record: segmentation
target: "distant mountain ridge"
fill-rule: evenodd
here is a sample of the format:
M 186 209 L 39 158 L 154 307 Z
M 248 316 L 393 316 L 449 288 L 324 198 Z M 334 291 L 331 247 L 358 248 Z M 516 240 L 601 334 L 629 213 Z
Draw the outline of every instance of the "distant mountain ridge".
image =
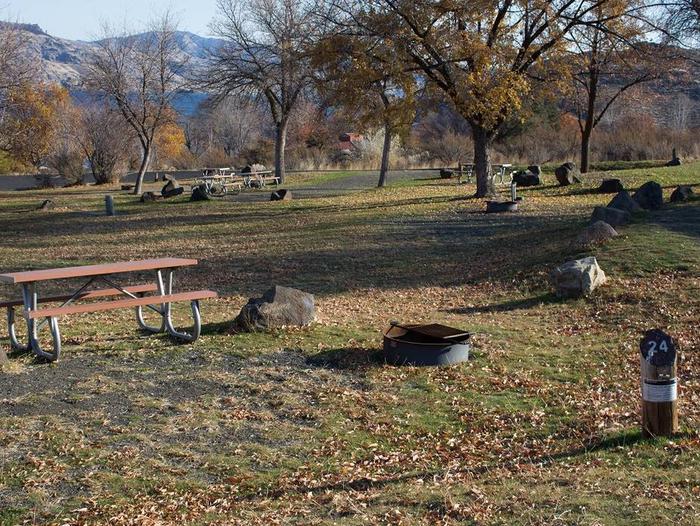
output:
M 82 75 L 85 71 L 90 57 L 98 48 L 97 41 L 83 41 L 66 39 L 49 35 L 38 25 L 0 22 L 0 30 L 9 26 L 22 30 L 28 45 L 28 58 L 35 66 L 35 79 L 43 82 L 60 84 L 73 92 L 82 92 Z M 215 38 L 203 37 L 187 31 L 178 31 L 175 36 L 180 58 L 186 58 L 188 70 L 202 66 L 209 52 L 224 41 Z M 203 98 L 203 94 L 184 94 L 178 98 L 178 110 L 184 113 L 190 113 L 198 101 Z M 146 38 L 148 33 L 133 35 L 137 38 Z

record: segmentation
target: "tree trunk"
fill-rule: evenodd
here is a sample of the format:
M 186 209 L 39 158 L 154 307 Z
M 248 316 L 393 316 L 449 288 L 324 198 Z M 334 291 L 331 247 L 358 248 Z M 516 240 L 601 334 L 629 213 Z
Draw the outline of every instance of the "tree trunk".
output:
M 495 195 L 495 189 L 491 169 L 490 149 L 495 136 L 495 132 L 485 129 L 479 125 L 471 124 L 474 146 L 474 170 L 476 175 L 477 189 L 475 197 L 487 197 Z
M 143 183 L 148 166 L 149 165 L 152 151 L 150 144 L 145 144 L 147 145 L 143 145 L 143 156 L 142 160 L 137 177 L 134 191 L 134 195 L 140 195 L 142 192 Z
M 390 153 L 392 136 L 390 124 L 385 124 L 385 134 L 382 155 L 379 178 L 378 187 L 381 188 L 386 186 L 387 174 L 389 167 L 389 159 Z
M 581 146 L 580 169 L 581 173 L 587 173 L 589 169 L 590 146 L 591 136 L 593 131 L 592 126 L 588 127 L 588 121 L 586 125 L 582 131 Z
M 285 180 L 285 154 L 287 134 L 287 121 L 282 122 L 277 124 L 276 128 L 275 147 L 275 176 L 280 179 L 278 183 L 283 184 Z

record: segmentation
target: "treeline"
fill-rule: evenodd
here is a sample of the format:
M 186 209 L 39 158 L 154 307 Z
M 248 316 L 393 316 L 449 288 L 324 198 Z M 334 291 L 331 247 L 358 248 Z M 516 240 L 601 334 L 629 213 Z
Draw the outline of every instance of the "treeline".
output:
M 651 83 L 683 81 L 681 39 L 697 33 L 697 13 L 694 2 L 682 0 L 663 7 L 637 0 L 572 0 L 467 2 L 320 0 L 220 0 L 212 31 L 224 43 L 212 49 L 204 68 L 191 68 L 176 45 L 176 25 L 168 12 L 138 36 L 106 32 L 83 77 L 84 92 L 78 103 L 61 87 L 32 84 L 31 66 L 22 60 L 22 31 L 10 25 L 0 30 L 0 147 L 12 169 L 48 167 L 77 182 L 86 166 L 97 182 L 115 182 L 126 170 L 138 170 L 137 193 L 147 169 L 211 167 L 259 163 L 273 166 L 283 181 L 286 168 L 379 167 L 379 186 L 385 185 L 388 168 L 475 162 L 478 196 L 491 193 L 490 163 L 500 161 L 540 163 L 577 158 L 585 172 L 591 160 L 631 160 L 668 157 L 673 146 L 690 156 L 696 156 L 691 103 L 669 107 L 669 98 L 659 97 Z M 187 90 L 209 94 L 193 115 L 183 116 L 174 112 L 175 99 Z

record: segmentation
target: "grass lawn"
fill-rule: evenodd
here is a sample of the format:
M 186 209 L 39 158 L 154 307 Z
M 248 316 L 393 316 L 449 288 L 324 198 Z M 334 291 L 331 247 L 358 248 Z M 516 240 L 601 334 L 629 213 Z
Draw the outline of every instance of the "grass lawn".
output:
M 409 181 L 384 189 L 281 202 L 248 203 L 223 200 L 192 204 L 184 197 L 148 205 L 115 190 L 118 217 L 101 217 L 105 189 L 93 187 L 0 194 L 0 272 L 165 256 L 196 257 L 201 265 L 179 272 L 179 285 L 187 289 L 214 288 L 222 298 L 202 303 L 203 335 L 194 345 L 174 345 L 168 338 L 139 334 L 131 312 L 116 311 L 62 318 L 63 356 L 55 365 L 37 364 L 30 355 L 12 356 L 0 374 L 0 525 L 21 524 L 517 524 L 700 524 L 700 200 L 641 214 L 610 243 L 593 251 L 610 281 L 586 300 L 560 301 L 552 295 L 546 278 L 554 265 L 580 255 L 568 247 L 595 207 L 612 197 L 592 192 L 606 173 L 587 175 L 585 185 L 559 188 L 550 174 L 541 188 L 523 190 L 524 203 L 519 214 L 485 215 L 482 200 L 464 199 L 474 188 L 433 179 Z M 658 326 L 672 333 L 680 348 L 680 435 L 673 439 L 642 440 L 639 429 L 639 341 L 642 331 Z M 390 320 L 443 322 L 473 331 L 473 360 L 448 368 L 393 367 L 380 362 L 381 331 Z M 316 294 L 319 321 L 308 329 L 256 334 L 233 334 L 231 322 L 247 299 L 275 284 L 294 286 Z M 664 186 L 666 199 L 677 183 L 700 184 L 700 164 L 671 168 L 651 167 L 613 172 L 631 189 L 652 178 Z M 52 211 L 30 211 L 47 197 L 57 202 Z M 16 296 L 18 290 L 2 285 L 0 297 Z M 295 184 L 314 185 L 308 176 Z

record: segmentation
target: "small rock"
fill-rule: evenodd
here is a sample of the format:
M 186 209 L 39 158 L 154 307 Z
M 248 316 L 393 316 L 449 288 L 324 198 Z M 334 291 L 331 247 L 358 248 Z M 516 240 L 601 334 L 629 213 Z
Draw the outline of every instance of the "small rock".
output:
M 211 197 L 207 190 L 206 185 L 203 184 L 193 187 L 191 196 L 190 197 L 190 201 L 207 201 L 211 200 Z
M 122 184 L 121 186 L 121 190 L 124 191 L 133 191 L 135 187 L 135 185 L 131 184 Z
M 682 162 L 681 158 L 677 157 L 675 157 L 669 161 L 665 164 L 665 166 L 670 167 L 676 166 L 680 166 L 682 163 Z
M 556 291 L 557 296 L 565 298 L 573 298 L 588 295 L 594 290 L 606 282 L 606 277 L 603 271 L 598 264 L 595 257 L 588 257 L 581 259 L 567 262 L 553 270 L 550 276 Z
M 541 183 L 539 175 L 528 171 L 517 171 L 513 176 L 513 182 L 515 182 L 518 187 L 528 187 L 540 185 Z
M 625 210 L 631 214 L 636 213 L 642 210 L 638 203 L 633 199 L 626 190 L 622 190 L 606 205 L 610 208 L 615 208 L 621 210 Z
M 614 227 L 621 226 L 628 224 L 631 218 L 631 214 L 624 210 L 608 207 L 597 206 L 595 207 L 591 217 L 591 224 L 598 221 L 602 221 Z
M 526 170 L 533 174 L 538 176 L 542 175 L 542 171 L 540 166 L 538 165 L 530 165 Z
M 576 183 L 580 183 L 579 174 L 578 170 L 575 164 L 571 162 L 567 162 L 558 167 L 555 171 L 555 175 L 560 186 L 567 186 Z
M 45 211 L 52 210 L 55 206 L 55 204 L 53 200 L 44 200 L 37 208 L 36 210 Z
M 687 201 L 691 199 L 694 195 L 693 189 L 691 185 L 679 185 L 673 192 L 670 197 L 670 201 L 674 203 Z
M 649 181 L 645 183 L 633 194 L 632 198 L 643 208 L 649 210 L 653 210 L 660 209 L 663 205 L 663 194 L 662 187 L 657 183 L 653 181 Z
M 620 179 L 604 179 L 598 189 L 598 193 L 605 193 L 603 194 L 612 193 L 616 193 L 620 192 L 624 190 L 623 184 Z
M 270 200 L 273 201 L 285 201 L 292 200 L 292 194 L 291 190 L 284 189 L 280 189 L 272 193 Z
M 245 331 L 253 331 L 277 328 L 288 326 L 307 326 L 315 320 L 315 307 L 313 295 L 294 288 L 279 286 L 274 286 L 263 294 L 262 298 L 251 298 L 241 310 L 235 321 L 236 328 Z
M 585 249 L 595 245 L 601 244 L 614 237 L 619 235 L 617 231 L 609 224 L 603 221 L 596 221 L 581 231 L 572 244 L 573 248 Z
M 162 199 L 162 196 L 150 191 L 146 192 L 144 192 L 141 196 L 141 202 L 154 202 L 160 199 Z

